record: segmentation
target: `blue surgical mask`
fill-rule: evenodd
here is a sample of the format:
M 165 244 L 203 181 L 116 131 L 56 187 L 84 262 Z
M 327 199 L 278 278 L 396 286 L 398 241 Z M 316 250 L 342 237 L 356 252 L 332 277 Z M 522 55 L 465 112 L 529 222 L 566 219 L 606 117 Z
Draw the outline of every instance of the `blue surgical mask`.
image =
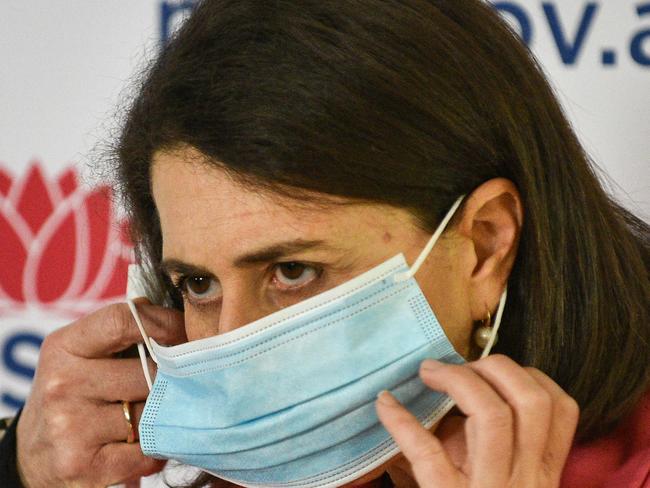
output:
M 376 415 L 374 402 L 378 393 L 386 388 L 429 429 L 454 405 L 449 397 L 426 387 L 418 376 L 420 363 L 427 358 L 460 365 L 465 360 L 454 350 L 413 275 L 417 271 L 463 199 L 457 200 L 411 269 L 401 253 L 342 285 L 227 333 L 167 348 L 142 335 L 158 368 L 139 426 L 141 449 L 146 455 L 183 462 L 244 487 L 337 487 L 359 478 L 396 455 L 399 449 Z M 491 338 L 483 355 L 491 348 L 505 304 L 504 291 Z M 134 303 L 128 303 L 143 333 Z

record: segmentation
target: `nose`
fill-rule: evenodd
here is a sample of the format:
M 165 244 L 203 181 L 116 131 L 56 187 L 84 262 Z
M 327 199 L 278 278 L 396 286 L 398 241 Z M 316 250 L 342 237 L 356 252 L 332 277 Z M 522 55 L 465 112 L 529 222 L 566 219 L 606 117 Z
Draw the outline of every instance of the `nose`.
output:
M 238 293 L 233 290 L 230 294 L 224 292 L 221 309 L 219 316 L 218 333 L 223 334 L 239 328 L 256 320 L 271 312 L 262 307 L 258 298 L 245 293 Z
M 198 315 L 194 316 L 186 314 L 186 329 L 188 340 L 192 341 L 230 332 L 273 312 L 263 305 L 263 300 L 253 292 L 250 286 L 241 285 L 223 286 L 220 306 L 210 316 Z

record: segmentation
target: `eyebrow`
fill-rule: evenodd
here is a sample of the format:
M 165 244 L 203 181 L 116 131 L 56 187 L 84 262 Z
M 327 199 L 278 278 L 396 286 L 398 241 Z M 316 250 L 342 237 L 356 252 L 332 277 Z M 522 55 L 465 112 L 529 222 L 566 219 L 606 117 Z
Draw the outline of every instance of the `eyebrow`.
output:
M 295 240 L 282 242 L 256 250 L 235 259 L 234 264 L 237 267 L 244 267 L 249 265 L 263 263 L 273 261 L 288 255 L 307 250 L 322 249 L 336 249 L 322 240 L 309 240 L 297 239 Z M 160 267 L 162 271 L 169 275 L 173 273 L 188 275 L 192 275 L 213 276 L 213 273 L 204 267 L 195 265 L 173 258 L 162 260 Z

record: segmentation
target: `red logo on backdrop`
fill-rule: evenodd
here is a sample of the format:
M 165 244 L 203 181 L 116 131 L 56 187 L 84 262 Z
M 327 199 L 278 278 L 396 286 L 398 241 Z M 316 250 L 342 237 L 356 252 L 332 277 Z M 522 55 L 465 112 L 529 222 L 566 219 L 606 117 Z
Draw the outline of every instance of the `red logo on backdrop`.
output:
M 14 176 L 0 166 L 0 293 L 0 314 L 18 312 L 23 308 L 36 306 L 75 315 L 84 313 L 124 297 L 128 264 L 132 261 L 132 247 L 126 237 L 126 222 L 118 222 L 108 185 L 88 189 L 80 186 L 75 168 L 70 168 L 55 177 L 47 176 L 39 163 L 34 162 L 23 175 Z

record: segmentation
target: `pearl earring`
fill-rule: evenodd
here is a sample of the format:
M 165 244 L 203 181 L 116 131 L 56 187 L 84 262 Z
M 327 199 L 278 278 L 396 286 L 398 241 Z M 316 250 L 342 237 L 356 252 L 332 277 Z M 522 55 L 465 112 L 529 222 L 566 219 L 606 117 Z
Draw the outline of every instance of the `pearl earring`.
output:
M 481 326 L 476 329 L 473 337 L 476 344 L 482 349 L 486 347 L 492 334 L 493 330 L 491 322 L 491 314 L 488 308 L 486 318 L 482 320 Z M 494 344 L 497 340 L 497 336 L 495 334 Z

